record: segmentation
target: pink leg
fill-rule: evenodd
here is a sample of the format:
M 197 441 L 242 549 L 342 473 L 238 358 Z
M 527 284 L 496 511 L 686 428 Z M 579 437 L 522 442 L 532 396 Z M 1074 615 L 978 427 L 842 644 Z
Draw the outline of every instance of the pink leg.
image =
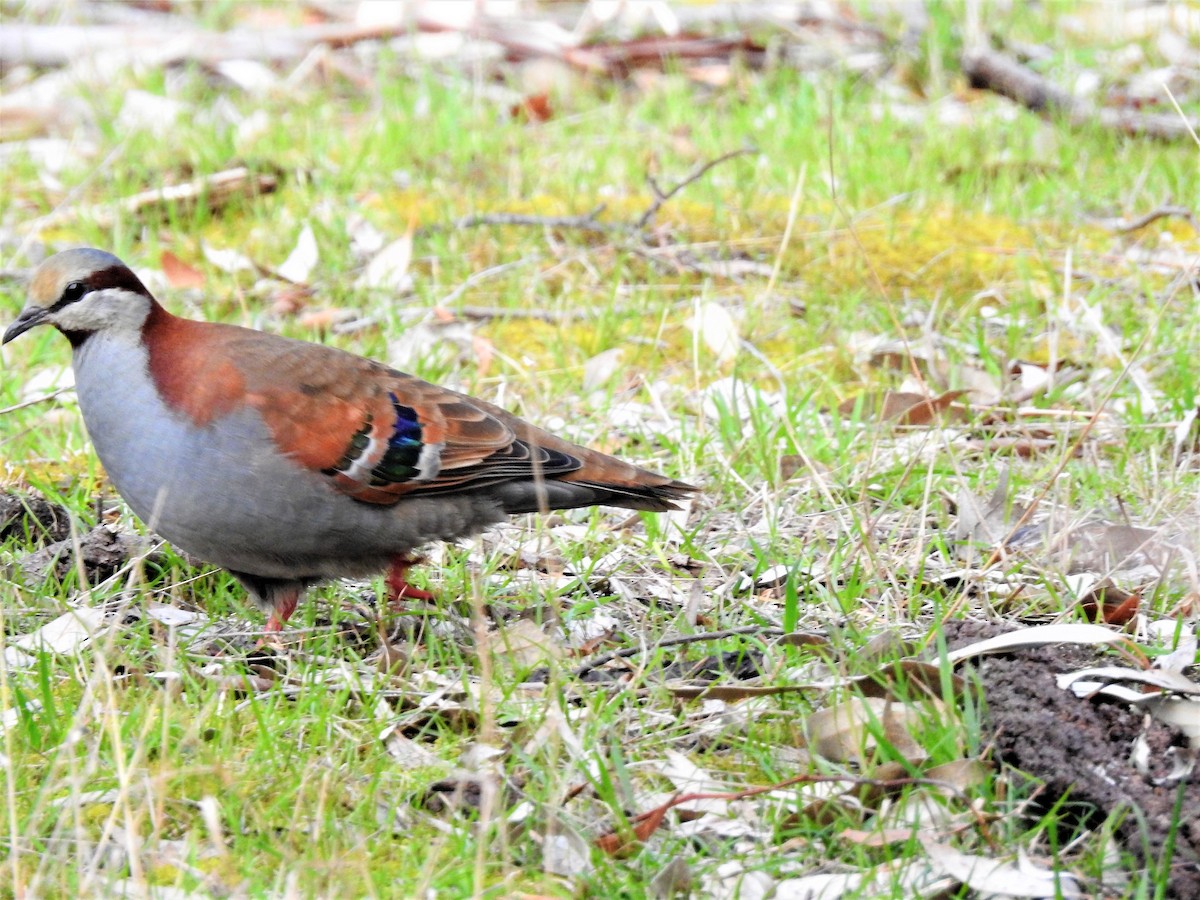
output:
M 420 563 L 422 559 L 404 554 L 399 554 L 393 558 L 385 580 L 391 605 L 396 606 L 398 600 L 409 599 L 430 601 L 436 599 L 434 594 L 411 585 L 407 580 L 407 572 L 409 568 Z
M 293 613 L 298 603 L 301 590 L 297 588 L 277 594 L 273 599 L 273 606 L 264 630 L 268 634 L 273 634 L 281 632 L 284 625 Z

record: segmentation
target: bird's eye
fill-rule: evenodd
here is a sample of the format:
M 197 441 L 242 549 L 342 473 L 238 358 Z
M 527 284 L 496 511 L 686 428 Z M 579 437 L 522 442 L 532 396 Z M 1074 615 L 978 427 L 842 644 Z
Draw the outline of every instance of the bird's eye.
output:
M 73 303 L 81 299 L 87 292 L 87 287 L 84 283 L 76 281 L 68 284 L 63 290 L 59 303 L 64 304 Z

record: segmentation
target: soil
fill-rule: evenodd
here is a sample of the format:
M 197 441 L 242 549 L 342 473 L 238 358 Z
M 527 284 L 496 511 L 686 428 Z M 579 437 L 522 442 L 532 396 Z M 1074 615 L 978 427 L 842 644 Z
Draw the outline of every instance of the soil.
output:
M 1056 676 L 1105 662 L 1090 647 L 1054 646 L 985 657 L 975 663 L 986 699 L 985 720 L 992 737 L 994 758 L 1018 777 L 1032 778 L 1039 786 L 1030 813 L 1036 815 L 1063 801 L 1064 823 L 1071 830 L 1097 827 L 1116 812 L 1121 820 L 1114 833 L 1121 846 L 1149 869 L 1161 872 L 1164 853 L 1172 852 L 1166 896 L 1186 900 L 1200 899 L 1200 771 L 1194 768 L 1182 783 L 1167 778 L 1170 767 L 1165 751 L 1171 746 L 1186 748 L 1186 741 L 1173 729 L 1156 722 L 1146 725 L 1144 715 L 1123 704 L 1102 698 L 1082 699 L 1056 685 Z M 979 623 L 958 622 L 945 625 L 948 642 L 952 649 L 1011 629 Z M 1150 771 L 1141 774 L 1131 761 L 1134 742 L 1142 733 L 1150 748 Z M 1060 846 L 1073 835 L 1061 834 Z
M 14 536 L 33 544 L 58 541 L 67 538 L 70 532 L 70 517 L 65 509 L 36 496 L 13 493 L 0 493 L 0 542 Z

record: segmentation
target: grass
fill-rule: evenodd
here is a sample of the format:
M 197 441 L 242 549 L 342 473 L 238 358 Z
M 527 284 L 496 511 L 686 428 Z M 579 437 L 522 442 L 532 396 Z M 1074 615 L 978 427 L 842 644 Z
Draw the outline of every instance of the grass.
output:
M 1092 221 L 1195 197 L 1196 150 L 1048 124 L 987 97 L 972 98 L 967 127 L 944 123 L 939 104 L 884 100 L 871 82 L 840 74 L 740 73 L 726 90 L 701 89 L 675 72 L 638 91 L 577 79 L 554 98 L 556 117 L 536 127 L 513 119 L 466 78 L 435 68 L 406 77 L 385 54 L 365 91 L 336 80 L 257 98 L 215 89 L 204 71 L 124 73 L 90 96 L 96 148 L 48 181 L 33 156 L 12 161 L 0 217 L 9 226 L 70 202 L 97 204 L 238 162 L 283 175 L 281 190 L 213 211 L 202 205 L 100 226 L 86 215 L 41 236 L 48 246 L 94 244 L 152 270 L 166 248 L 206 273 L 205 292 L 158 291 L 171 309 L 331 343 L 381 360 L 412 318 L 485 269 L 522 260 L 448 303 L 595 316 L 549 323 L 501 315 L 472 327 L 499 352 L 490 365 L 443 345 L 415 363 L 415 374 L 461 386 L 572 437 L 705 485 L 705 499 L 684 519 L 588 511 L 520 525 L 462 548 L 435 550 L 426 583 L 454 603 L 381 625 L 372 613 L 378 584 L 325 585 L 296 613 L 289 651 L 269 659 L 246 653 L 260 619 L 226 575 L 188 564 L 169 549 L 88 589 L 86 603 L 114 607 L 119 625 L 72 653 L 34 652 L 32 665 L 0 667 L 6 859 L 0 897 L 106 894 L 122 884 L 252 896 L 643 896 L 672 859 L 683 859 L 694 882 L 712 890 L 724 862 L 784 879 L 814 870 L 877 872 L 898 896 L 908 889 L 893 861 L 919 858 L 918 829 L 958 830 L 964 850 L 1000 855 L 1015 845 L 1097 884 L 1121 872 L 1132 895 L 1152 896 L 1157 874 L 1106 854 L 1105 828 L 1087 832 L 1061 805 L 1023 821 L 1024 788 L 1005 778 L 968 779 L 948 794 L 919 785 L 816 799 L 815 784 L 738 807 L 745 833 L 688 830 L 674 818 L 629 856 L 606 856 L 591 845 L 681 787 L 664 763 L 678 753 L 730 790 L 773 783 L 805 771 L 887 780 L 982 756 L 987 742 L 974 692 L 952 690 L 947 666 L 934 699 L 904 679 L 889 691 L 917 721 L 912 736 L 872 717 L 844 760 L 813 753 L 802 724 L 817 710 L 860 701 L 863 687 L 681 703 L 661 681 L 663 665 L 709 662 L 723 685 L 747 658 L 762 670 L 754 685 L 784 687 L 890 669 L 912 642 L 938 644 L 940 618 L 955 607 L 926 548 L 951 543 L 960 486 L 986 497 L 1006 468 L 1025 503 L 1053 481 L 1048 500 L 1071 516 L 1095 512 L 1152 526 L 1194 514 L 1199 480 L 1175 459 L 1170 426 L 1196 405 L 1200 307 L 1164 273 L 1131 262 L 1128 249 L 1196 248 L 1196 234 L 1172 219 L 1119 239 Z M 867 411 L 837 414 L 841 402 L 912 386 L 914 365 L 934 392 L 1005 380 L 1010 363 L 1054 360 L 1073 373 L 1029 404 L 1078 414 L 1008 424 L 1052 443 L 1027 457 L 969 439 L 1002 431 L 977 409 L 945 428 L 891 429 Z M 72 403 L 65 398 L 0 415 L 7 486 L 34 489 L 71 510 L 82 533 L 102 519 L 141 528 L 105 486 Z M 201 244 L 234 248 L 270 265 L 284 260 L 306 223 L 322 249 L 309 306 L 351 307 L 377 324 L 349 334 L 323 334 L 269 312 L 272 289 L 205 263 Z M 517 227 L 447 227 L 471 213 L 581 214 L 604 202 L 603 222 L 633 221 L 652 201 L 644 176 L 672 185 L 703 161 L 746 145 L 757 151 L 719 166 L 661 208 L 652 245 Z M 393 239 L 415 226 L 412 298 L 361 292 L 347 228 L 356 215 Z M 74 571 L 59 584 L 0 583 L 4 639 L 9 645 L 62 613 L 85 585 Z M 69 357 L 62 337 L 39 330 L 6 347 L 0 409 L 21 403 L 25 382 Z M 942 9 L 915 62 L 915 76 L 934 97 L 953 88 L 954 15 Z M 580 682 L 573 653 L 609 632 L 616 646 L 644 646 L 619 685 Z M 827 647 L 790 646 L 754 636 L 659 648 L 662 637 L 771 623 L 828 636 Z M 123 129 L 118 115 L 132 89 L 175 96 L 188 112 L 162 133 Z M 745 345 L 724 363 L 688 324 L 709 302 L 729 310 Z M 1062 40 L 1055 67 L 1103 49 L 1063 34 L 1061 20 L 1013 11 L 1014 37 Z M 1053 563 L 1041 559 L 1028 594 L 1001 616 L 1064 615 Z M 726 279 L 677 264 L 684 251 L 701 260 L 750 258 L 778 274 Z M 1182 578 L 1159 585 L 1144 611 L 1151 619 L 1175 614 L 1189 587 Z M 200 626 L 171 629 L 140 611 L 151 601 L 203 612 Z M 619 347 L 622 363 L 598 389 L 584 388 L 587 361 Z M 844 838 L 845 829 L 909 828 L 905 840 L 874 845 Z M 1106 401 L 1110 413 L 1073 452 L 1087 414 Z M 735 590 L 780 565 L 788 571 L 780 586 Z M 266 128 L 231 125 L 216 100 L 240 116 L 265 113 Z M 30 550 L 27 535 L 12 536 L 0 549 L 13 562 Z M 6 321 L 21 307 L 21 287 L 3 284 Z M 550 649 L 522 646 L 529 622 Z M 429 754 L 408 762 L 408 742 Z M 1102 326 L 1080 325 L 1090 308 Z

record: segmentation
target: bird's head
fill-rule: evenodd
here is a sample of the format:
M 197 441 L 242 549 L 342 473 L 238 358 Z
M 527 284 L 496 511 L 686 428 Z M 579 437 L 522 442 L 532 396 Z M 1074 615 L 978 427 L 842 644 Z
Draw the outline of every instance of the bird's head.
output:
M 52 256 L 39 265 L 31 277 L 27 305 L 4 333 L 0 344 L 5 344 L 32 328 L 47 324 L 55 326 L 77 345 L 90 334 L 103 331 L 114 332 L 121 331 L 138 332 L 155 303 L 142 283 L 118 257 L 100 250 L 85 248 L 65 251 Z

